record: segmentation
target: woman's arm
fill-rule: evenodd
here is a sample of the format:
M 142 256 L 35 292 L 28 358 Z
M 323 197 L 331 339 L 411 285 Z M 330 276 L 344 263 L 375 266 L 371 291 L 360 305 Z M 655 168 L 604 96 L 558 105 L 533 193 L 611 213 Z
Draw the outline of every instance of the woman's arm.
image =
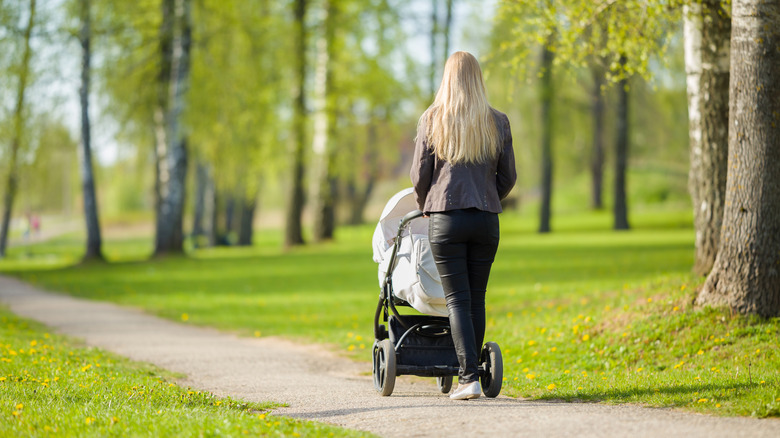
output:
M 504 114 L 504 125 L 502 136 L 503 140 L 503 146 L 499 158 L 496 176 L 496 181 L 497 191 L 500 199 L 506 198 L 516 183 L 517 176 L 515 164 L 515 160 L 512 142 L 513 142 L 511 131 L 508 118 Z
M 413 184 L 418 208 L 424 212 L 424 207 L 427 196 L 430 189 L 434 167 L 434 158 L 432 152 L 428 147 L 427 140 L 427 129 L 424 122 L 421 121 L 418 129 L 413 160 L 410 173 L 410 177 Z

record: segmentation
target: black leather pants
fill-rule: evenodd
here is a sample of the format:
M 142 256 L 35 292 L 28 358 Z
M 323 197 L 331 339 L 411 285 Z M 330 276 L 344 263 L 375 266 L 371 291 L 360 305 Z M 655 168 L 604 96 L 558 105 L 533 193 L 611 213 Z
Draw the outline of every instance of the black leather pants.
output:
M 460 367 L 459 382 L 465 384 L 478 380 L 478 355 L 484 339 L 485 329 L 485 297 L 489 274 L 499 244 L 499 223 L 497 214 L 473 209 L 465 209 L 430 214 L 429 229 L 429 241 L 445 294 L 452 334 Z

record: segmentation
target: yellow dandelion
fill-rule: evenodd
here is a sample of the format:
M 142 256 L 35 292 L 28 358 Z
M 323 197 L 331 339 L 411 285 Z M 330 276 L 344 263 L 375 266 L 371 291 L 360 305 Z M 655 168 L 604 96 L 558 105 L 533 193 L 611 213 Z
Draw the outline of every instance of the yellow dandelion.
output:
M 24 405 L 20 403 L 21 404 L 17 404 L 15 408 L 18 410 L 22 410 L 24 407 Z
M 681 285 L 681 286 L 680 290 L 683 291 L 686 289 L 687 285 L 685 284 Z
M 354 337 L 354 333 L 352 332 L 348 332 L 347 335 L 348 338 L 350 338 Z
M 189 315 L 187 313 L 183 313 L 181 316 L 181 320 L 185 322 L 189 320 Z
M 647 298 L 647 302 L 650 303 L 654 300 L 651 298 Z
M 556 385 L 553 383 L 552 383 L 547 386 L 548 391 L 549 390 L 553 390 L 556 389 Z
M 358 341 L 359 341 L 363 340 L 363 337 L 359 335 L 357 335 L 356 337 L 355 335 L 355 340 Z
M 529 368 L 525 367 L 527 368 L 523 368 L 522 372 L 527 373 L 529 370 Z
M 763 384 L 766 382 L 763 380 L 758 383 Z
M 553 352 L 557 351 L 557 347 L 553 347 L 549 350 L 552 352 Z
M 588 341 L 590 338 L 591 337 L 587 334 L 586 334 L 582 336 L 582 340 L 584 341 Z
M 6 377 L 0 377 L 0 382 L 4 382 L 6 379 Z
M 584 388 L 580 386 L 581 387 L 577 387 L 577 390 L 581 390 Z
M 701 350 L 698 350 L 696 354 L 698 355 L 702 355 L 704 354 L 703 350 L 699 349 Z
M 582 375 L 585 377 L 589 376 L 588 375 L 587 371 L 582 371 Z
M 704 403 L 708 401 L 708 399 L 704 398 L 702 398 L 697 400 L 698 403 Z
M 512 380 L 517 381 L 518 379 L 518 377 L 514 377 L 514 379 Z
M 347 349 L 349 350 L 347 351 L 353 351 L 355 349 L 355 345 L 351 344 L 350 344 Z
M 95 422 L 95 418 L 91 417 L 86 417 L 85 420 L 85 424 L 89 425 L 94 423 Z
M 718 403 L 714 406 L 717 408 L 720 408 L 721 406 L 722 405 Z
M 516 363 L 522 363 L 523 361 L 523 359 L 522 358 L 518 358 L 516 361 Z
M 534 357 L 538 355 L 539 354 L 538 351 L 534 351 L 532 354 L 532 357 Z
M 638 367 L 640 368 L 637 368 L 636 372 L 639 373 L 643 371 L 643 367 Z
M 531 346 L 536 345 L 536 341 L 532 340 L 529 340 L 528 342 L 528 346 Z
M 678 312 L 679 308 L 678 306 L 674 306 L 672 310 L 676 312 L 677 310 Z
M 254 331 L 254 336 L 257 337 L 261 337 L 261 331 Z
M 756 352 L 756 353 L 760 353 L 761 351 L 761 349 L 757 349 Z
M 16 411 L 14 411 L 13 410 L 12 415 L 15 417 L 20 415 L 20 413 Z
M 564 374 L 569 374 L 570 372 L 570 370 L 566 369 L 568 370 L 564 370 Z
M 533 380 L 536 376 L 536 375 L 532 373 L 527 373 L 525 377 L 529 380 Z
M 513 317 L 513 312 L 508 312 L 506 315 L 507 318 L 510 319 Z
M 263 419 L 265 419 L 266 415 L 267 414 L 258 414 L 258 418 L 262 420 Z
M 700 380 L 700 376 L 696 376 L 695 378 L 694 376 L 694 380 Z
M 361 343 L 359 346 L 360 349 L 365 349 L 365 344 Z
M 622 337 L 627 337 L 628 335 L 628 333 L 627 332 L 623 332 L 622 335 Z
M 30 341 L 30 346 L 32 347 L 36 346 L 38 342 L 36 341 L 38 340 L 34 340 Z

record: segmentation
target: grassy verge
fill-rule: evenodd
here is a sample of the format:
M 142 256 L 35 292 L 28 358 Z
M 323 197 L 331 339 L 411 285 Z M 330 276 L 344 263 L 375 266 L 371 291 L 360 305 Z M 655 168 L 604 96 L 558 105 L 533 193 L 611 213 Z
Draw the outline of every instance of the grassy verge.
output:
M 329 426 L 269 415 L 268 410 L 277 406 L 269 403 L 261 404 L 218 398 L 209 393 L 182 388 L 174 384 L 175 376 L 163 370 L 125 360 L 97 349 L 83 347 L 68 338 L 47 333 L 43 326 L 21 319 L 0 308 L 0 419 L 0 436 L 244 436 L 360 436 L 360 434 Z
M 700 281 L 691 276 L 693 230 L 688 212 L 665 212 L 634 214 L 632 232 L 617 233 L 610 230 L 611 219 L 606 212 L 557 217 L 552 235 L 535 234 L 535 219 L 510 213 L 502 215 L 502 240 L 490 280 L 488 296 L 488 339 L 498 341 L 504 352 L 505 394 L 529 397 L 640 403 L 655 406 L 671 406 L 722 415 L 780 416 L 780 354 L 777 343 L 780 319 L 762 320 L 692 308 L 691 303 Z M 373 226 L 340 229 L 335 242 L 281 252 L 278 233 L 261 232 L 254 247 L 242 249 L 212 249 L 195 252 L 191 257 L 139 262 L 151 249 L 149 240 L 110 242 L 106 250 L 117 263 L 60 268 L 76 258 L 80 244 L 71 238 L 34 248 L 31 255 L 2 262 L 0 268 L 41 286 L 79 296 L 137 306 L 171 319 L 237 331 L 249 336 L 279 335 L 330 344 L 348 354 L 367 361 L 372 341 L 371 323 L 378 293 L 376 266 L 371 259 L 370 240 Z

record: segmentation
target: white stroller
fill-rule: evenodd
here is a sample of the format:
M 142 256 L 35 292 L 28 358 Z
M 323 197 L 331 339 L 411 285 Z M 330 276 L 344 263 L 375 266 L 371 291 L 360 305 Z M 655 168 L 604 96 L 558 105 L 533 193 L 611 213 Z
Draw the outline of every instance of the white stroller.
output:
M 378 274 L 381 291 L 374 318 L 373 373 L 375 388 L 383 397 L 392 394 L 396 376 L 409 375 L 436 377 L 437 384 L 442 393 L 448 393 L 451 389 L 453 377 L 458 374 L 459 366 L 451 335 L 447 309 L 441 282 L 428 241 L 428 220 L 417 208 L 412 187 L 395 194 L 385 206 L 373 236 L 373 260 L 379 264 Z M 500 392 L 502 384 L 503 364 L 499 346 L 493 342 L 485 342 L 480 355 L 479 374 L 483 392 L 488 397 L 496 397 Z M 423 314 L 399 314 L 397 307 L 411 307 Z M 387 325 L 380 324 L 380 316 Z

